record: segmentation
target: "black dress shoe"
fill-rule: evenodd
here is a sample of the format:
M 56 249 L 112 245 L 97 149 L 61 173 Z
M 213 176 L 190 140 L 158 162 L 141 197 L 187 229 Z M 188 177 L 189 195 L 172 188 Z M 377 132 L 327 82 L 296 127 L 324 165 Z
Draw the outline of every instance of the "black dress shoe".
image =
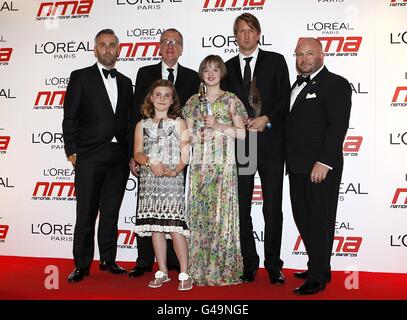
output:
M 307 278 L 308 280 L 308 271 L 304 271 L 300 272 L 294 272 L 294 276 L 298 278 L 306 280 Z M 326 280 L 329 284 L 331 281 L 331 274 L 327 274 L 326 279 Z
M 294 272 L 294 276 L 297 278 L 306 280 L 308 277 L 308 271 L 302 271 L 300 272 Z
M 83 280 L 84 276 L 90 275 L 89 274 L 89 268 L 80 268 L 76 267 L 69 275 L 68 278 L 68 282 L 78 282 Z
M 256 271 L 244 271 L 242 276 L 240 276 L 240 279 L 245 282 L 253 282 L 255 278 L 256 274 Z
M 101 261 L 99 267 L 100 270 L 104 271 L 108 271 L 113 274 L 120 274 L 127 273 L 127 271 L 121 267 L 115 262 L 111 262 Z
M 294 289 L 294 293 L 301 295 L 310 295 L 315 294 L 325 289 L 326 285 L 325 283 L 321 283 L 317 281 L 310 280 L 306 280 L 301 286 Z
M 178 265 L 168 265 L 167 267 L 168 271 L 174 270 L 178 272 L 179 274 L 180 272 L 180 266 Z
M 276 273 L 270 272 L 269 274 L 270 282 L 273 284 L 277 285 L 281 285 L 285 283 L 285 277 L 282 271 L 280 269 L 278 273 Z
M 141 276 L 146 272 L 151 272 L 152 270 L 152 266 L 150 265 L 143 266 L 137 265 L 129 272 L 129 277 L 137 277 Z

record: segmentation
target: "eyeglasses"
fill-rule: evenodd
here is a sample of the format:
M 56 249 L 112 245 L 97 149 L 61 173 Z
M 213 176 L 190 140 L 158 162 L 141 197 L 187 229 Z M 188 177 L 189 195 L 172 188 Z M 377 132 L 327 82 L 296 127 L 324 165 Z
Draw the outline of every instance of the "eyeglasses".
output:
M 161 44 L 164 46 L 169 46 L 171 44 L 173 46 L 178 46 L 183 44 L 178 40 L 174 39 L 165 39 L 161 41 Z
M 292 55 L 296 58 L 303 58 L 304 56 L 308 58 L 309 57 L 313 57 L 317 54 L 316 53 L 312 51 L 309 51 L 304 53 L 302 52 L 295 53 Z

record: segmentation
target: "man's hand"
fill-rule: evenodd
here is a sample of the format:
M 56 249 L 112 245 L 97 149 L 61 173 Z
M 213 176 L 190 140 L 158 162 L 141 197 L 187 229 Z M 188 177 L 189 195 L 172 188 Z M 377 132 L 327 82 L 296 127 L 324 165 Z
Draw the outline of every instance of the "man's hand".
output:
M 261 117 L 253 118 L 249 119 L 247 125 L 247 129 L 250 131 L 255 131 L 262 132 L 264 131 L 269 120 L 267 116 L 259 116 Z
M 73 154 L 68 157 L 68 161 L 72 163 L 71 164 L 73 165 L 74 168 L 76 164 L 77 157 L 76 153 L 74 154 Z
M 140 167 L 136 162 L 133 157 L 132 159 L 131 157 L 129 164 L 130 170 L 133 176 L 138 177 L 140 177 Z
M 314 164 L 310 177 L 311 178 L 311 182 L 316 183 L 320 183 L 326 179 L 327 174 L 329 170 L 329 168 L 317 162 L 317 163 Z

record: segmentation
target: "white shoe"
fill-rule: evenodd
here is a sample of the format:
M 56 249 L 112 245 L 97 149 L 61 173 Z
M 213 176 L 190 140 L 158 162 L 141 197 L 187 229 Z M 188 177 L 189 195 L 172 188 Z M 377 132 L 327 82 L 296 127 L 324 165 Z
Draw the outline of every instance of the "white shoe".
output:
M 191 277 L 188 274 L 184 273 L 180 273 L 178 277 L 178 279 L 180 282 L 178 286 L 178 290 L 181 291 L 187 291 L 192 289 L 193 287 L 193 281 Z
M 166 274 L 161 271 L 157 271 L 155 274 L 155 279 L 149 282 L 148 286 L 151 288 L 157 288 L 161 287 L 164 283 L 168 282 L 171 280 L 168 276 L 168 274 Z

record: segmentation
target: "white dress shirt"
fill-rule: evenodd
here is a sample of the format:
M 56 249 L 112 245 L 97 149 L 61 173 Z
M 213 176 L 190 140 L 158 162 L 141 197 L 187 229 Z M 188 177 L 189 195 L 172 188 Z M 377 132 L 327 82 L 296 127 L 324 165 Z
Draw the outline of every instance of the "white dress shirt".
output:
M 98 62 L 97 61 L 97 65 L 104 83 L 106 90 L 108 94 L 111 105 L 112 108 L 114 113 L 116 112 L 117 100 L 118 98 L 117 77 L 114 78 L 113 79 L 109 73 L 107 80 L 105 77 L 102 70 L 103 68 L 106 69 L 103 65 Z M 114 137 L 113 136 L 112 142 L 117 142 L 116 138 Z
M 308 83 L 304 82 L 299 86 L 297 83 L 295 86 L 292 90 L 290 100 L 290 112 L 296 99 L 299 94 L 304 88 L 307 84 Z M 316 72 L 311 75 L 310 76 L 310 82 L 324 67 L 324 65 L 322 65 Z M 331 170 L 333 169 L 333 168 L 321 162 L 318 161 L 316 162 L 326 167 Z
M 168 67 L 170 66 L 166 65 L 164 61 L 162 61 L 162 69 L 161 73 L 162 75 L 162 79 L 164 79 L 168 80 L 169 72 L 167 69 L 167 68 L 171 68 L 175 70 L 173 72 L 174 78 L 174 85 L 175 85 L 177 77 L 178 69 L 178 63 L 177 63 L 172 67 Z
M 304 82 L 299 86 L 297 83 L 296 85 L 292 90 L 290 100 L 290 112 L 296 99 L 299 94 L 304 88 L 307 84 L 308 83 Z M 310 74 L 310 79 L 312 82 L 312 80 L 324 67 L 324 65 L 322 65 L 316 72 L 311 75 Z
M 252 58 L 250 62 L 251 74 L 251 79 L 252 79 L 255 67 L 256 64 L 259 51 L 259 50 L 258 46 L 255 51 L 250 55 L 248 56 L 244 56 L 243 54 L 239 53 L 239 59 L 241 71 L 242 79 L 244 78 L 244 71 L 246 63 L 247 62 L 243 59 L 245 58 L 252 57 L 253 59 Z

